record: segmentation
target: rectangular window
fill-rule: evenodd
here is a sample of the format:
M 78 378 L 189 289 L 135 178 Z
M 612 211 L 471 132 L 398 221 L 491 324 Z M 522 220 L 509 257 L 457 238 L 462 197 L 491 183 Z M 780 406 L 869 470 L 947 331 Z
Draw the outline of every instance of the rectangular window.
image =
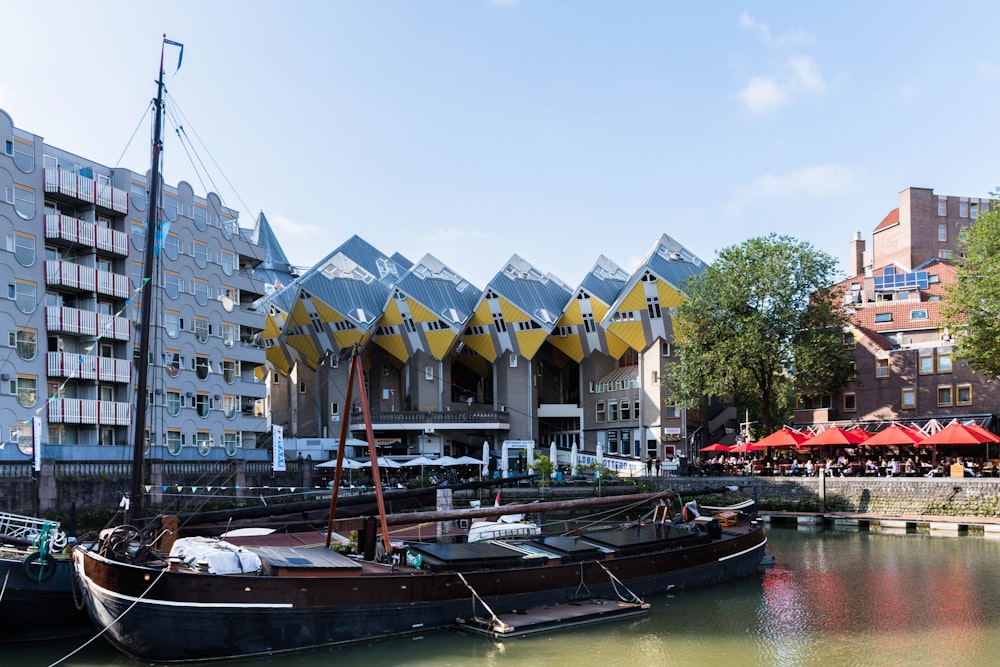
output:
M 934 374 L 934 362 L 933 353 L 929 351 L 922 351 L 919 353 L 918 370 L 919 374 L 923 375 Z
M 597 423 L 604 423 L 606 420 L 606 409 L 605 404 L 602 400 L 596 403 L 596 407 L 595 418 Z
M 620 407 L 620 415 L 622 421 L 627 421 L 631 419 L 631 401 L 627 400 L 621 400 Z
M 939 198 L 938 203 L 937 212 L 939 216 L 947 216 L 947 203 L 946 199 Z
M 850 373 L 848 377 L 850 379 L 857 379 L 857 365 L 856 361 L 852 360 L 849 362 L 850 366 Z
M 959 201 L 959 216 L 963 218 L 968 217 L 968 202 L 964 201 Z
M 948 242 L 948 229 L 946 224 L 942 224 L 938 226 L 938 234 L 937 234 L 939 242 Z
M 885 312 L 881 313 L 876 313 L 874 319 L 875 323 L 884 323 L 893 321 L 892 314 L 891 312 Z
M 618 400 L 608 401 L 608 422 L 618 421 L 619 417 L 618 406 Z
M 851 350 L 855 349 L 856 345 L 856 340 L 853 332 L 847 331 L 849 332 L 844 332 L 842 338 L 845 349 Z
M 857 398 L 855 393 L 845 393 L 843 396 L 843 411 L 846 413 L 853 413 L 857 411 Z
M 664 416 L 667 418 L 680 418 L 680 410 L 678 406 L 674 405 L 669 405 L 664 407 Z
M 969 217 L 972 219 L 976 219 L 978 216 L 978 203 L 970 203 Z
M 434 380 L 433 366 L 427 365 L 429 366 L 425 366 L 425 380 L 430 381 Z
M 951 385 L 939 385 L 937 389 L 937 407 L 948 407 L 953 405 L 953 390 Z
M 618 454 L 618 431 L 608 431 L 607 438 L 608 452 L 612 454 Z
M 952 373 L 952 352 L 939 353 L 937 357 L 937 373 Z
M 517 355 L 513 353 L 512 352 L 509 358 L 509 368 L 513 368 L 517 367 L 518 363 L 517 359 Z
M 910 311 L 910 320 L 924 320 L 928 319 L 928 311 L 925 309 L 915 309 Z
M 890 360 L 886 358 L 884 359 L 876 359 L 876 379 L 886 379 L 890 377 Z
M 912 410 L 916 408 L 916 392 L 915 388 L 909 387 L 901 389 L 901 409 L 906 410 Z
M 968 406 L 972 405 L 972 385 L 967 383 L 956 385 L 955 392 L 956 390 L 956 405 L 963 406 Z

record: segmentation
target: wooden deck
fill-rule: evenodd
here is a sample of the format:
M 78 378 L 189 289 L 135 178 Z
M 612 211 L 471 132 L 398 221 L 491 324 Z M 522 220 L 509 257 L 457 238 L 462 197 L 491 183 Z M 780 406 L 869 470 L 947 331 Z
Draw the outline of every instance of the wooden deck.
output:
M 465 619 L 457 619 L 458 628 L 496 638 L 518 637 L 600 622 L 605 622 L 644 615 L 648 613 L 650 605 L 644 602 L 625 602 L 600 598 L 592 598 L 534 608 L 509 613 L 499 614 L 492 618 L 476 616 Z

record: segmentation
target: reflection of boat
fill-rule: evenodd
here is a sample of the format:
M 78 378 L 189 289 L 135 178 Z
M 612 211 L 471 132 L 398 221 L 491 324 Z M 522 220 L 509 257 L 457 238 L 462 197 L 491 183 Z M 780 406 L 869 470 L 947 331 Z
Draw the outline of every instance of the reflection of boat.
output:
M 0 512 L 0 640 L 24 640 L 68 636 L 82 633 L 92 628 L 89 616 L 74 604 L 72 592 L 72 564 L 66 547 L 68 539 L 58 523 L 32 517 Z
M 163 531 L 143 533 L 127 525 L 103 532 L 100 541 L 73 551 L 88 612 L 110 641 L 123 652 L 143 660 L 158 662 L 217 659 L 295 650 L 449 626 L 479 610 L 498 621 L 509 612 L 551 606 L 569 609 L 572 600 L 623 599 L 637 605 L 637 596 L 721 582 L 757 573 L 766 545 L 764 529 L 752 514 L 741 512 L 724 528 L 718 520 L 674 524 L 667 504 L 654 505 L 644 521 L 603 529 L 504 541 L 454 542 L 391 542 L 389 525 L 476 519 L 498 513 L 492 508 L 386 515 L 379 485 L 375 485 L 380 516 L 341 520 L 338 530 L 357 530 L 358 557 L 350 557 L 330 548 L 334 521 L 330 520 L 325 546 L 318 532 L 300 546 L 281 546 L 268 536 L 245 539 L 243 548 L 224 541 L 202 540 L 192 545 L 185 537 L 169 555 L 157 541 Z M 504 506 L 504 514 L 664 500 L 668 494 L 644 494 Z M 346 400 L 349 404 L 355 380 L 363 387 L 358 354 L 353 355 Z M 330 516 L 334 516 L 341 466 L 334 481 Z M 364 391 L 360 395 L 367 428 L 371 423 Z M 379 479 L 373 450 L 373 479 Z

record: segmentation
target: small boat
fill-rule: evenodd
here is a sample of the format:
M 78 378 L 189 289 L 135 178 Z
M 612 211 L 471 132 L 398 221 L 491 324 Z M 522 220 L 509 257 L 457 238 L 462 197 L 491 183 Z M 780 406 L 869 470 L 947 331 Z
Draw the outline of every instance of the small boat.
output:
M 0 513 L 0 641 L 21 641 L 56 638 L 82 634 L 94 629 L 88 615 L 74 603 L 72 569 L 69 548 L 72 543 L 57 521 L 9 513 Z

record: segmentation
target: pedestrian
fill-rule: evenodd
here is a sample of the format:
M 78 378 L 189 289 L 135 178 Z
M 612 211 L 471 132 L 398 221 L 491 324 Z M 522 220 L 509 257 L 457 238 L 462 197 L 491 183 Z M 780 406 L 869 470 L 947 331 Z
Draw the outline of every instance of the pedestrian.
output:
M 648 455 L 645 464 L 646 476 L 650 476 L 652 473 L 653 464 L 653 460 L 652 455 Z
M 658 457 L 654 460 L 655 472 L 656 476 L 660 476 L 661 472 L 661 462 L 659 458 Z

